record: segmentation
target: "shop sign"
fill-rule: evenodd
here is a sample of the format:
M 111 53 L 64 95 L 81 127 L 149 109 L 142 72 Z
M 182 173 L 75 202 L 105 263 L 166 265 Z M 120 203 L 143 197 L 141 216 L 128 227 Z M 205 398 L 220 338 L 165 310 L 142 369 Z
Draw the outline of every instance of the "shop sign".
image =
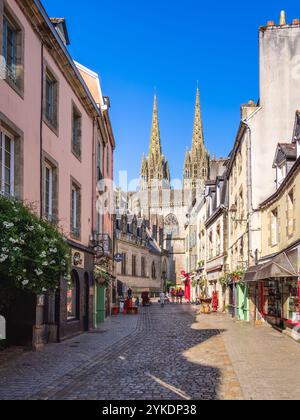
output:
M 84 253 L 80 252 L 77 250 L 72 249 L 72 265 L 75 267 L 80 268 L 84 268 Z
M 117 263 L 122 262 L 123 262 L 123 254 L 119 253 L 117 255 L 116 253 L 114 260 L 115 258 L 115 262 L 119 262 Z

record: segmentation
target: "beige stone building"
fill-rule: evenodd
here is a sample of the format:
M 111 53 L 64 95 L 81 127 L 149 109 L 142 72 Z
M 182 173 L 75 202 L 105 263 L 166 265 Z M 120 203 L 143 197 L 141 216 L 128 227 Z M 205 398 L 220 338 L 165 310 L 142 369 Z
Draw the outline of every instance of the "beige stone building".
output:
M 207 208 L 205 225 L 206 239 L 206 270 L 208 290 L 208 295 L 211 297 L 214 291 L 218 294 L 219 309 L 221 311 L 225 310 L 226 298 L 226 287 L 225 282 L 228 271 L 228 267 L 227 263 L 228 257 L 228 245 L 227 241 L 228 223 L 228 211 L 227 204 L 228 200 L 227 191 L 226 169 L 224 166 L 224 172 L 223 176 L 218 176 L 215 182 L 207 187 Z
M 125 214 L 121 216 L 117 216 L 116 230 L 117 246 L 117 254 L 122 255 L 122 261 L 117 264 L 117 269 L 118 291 L 119 296 L 125 295 L 130 287 L 136 297 L 141 295 L 141 293 L 147 291 L 153 296 L 158 296 L 160 291 L 164 289 L 164 281 L 166 280 L 167 262 L 161 247 L 162 243 L 162 232 L 159 226 L 153 224 L 150 230 L 150 223 L 144 219 L 139 219 L 135 216 Z
M 251 285 L 255 284 L 256 288 L 259 292 L 257 296 L 254 317 L 265 321 L 290 333 L 294 327 L 298 327 L 300 320 L 300 290 L 299 285 L 300 249 L 300 127 L 300 113 L 297 112 L 292 142 L 278 144 L 273 167 L 276 172 L 276 192 L 269 197 L 261 205 L 261 237 L 262 249 L 261 258 L 258 265 L 249 269 L 247 273 L 247 278 Z

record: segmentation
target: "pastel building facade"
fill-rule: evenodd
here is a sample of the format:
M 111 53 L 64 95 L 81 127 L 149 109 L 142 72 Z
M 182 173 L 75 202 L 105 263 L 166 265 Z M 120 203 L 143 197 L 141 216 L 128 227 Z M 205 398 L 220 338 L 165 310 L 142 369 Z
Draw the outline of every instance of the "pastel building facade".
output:
M 94 326 L 94 288 L 93 284 L 94 252 L 90 245 L 91 236 L 97 228 L 96 221 L 96 140 L 108 124 L 109 119 L 101 105 L 95 99 L 67 50 L 69 39 L 64 19 L 50 19 L 39 1 L 0 0 L 0 44 L 2 48 L 2 76 L 0 82 L 0 120 L 2 160 L 1 165 L 1 193 L 32 203 L 38 215 L 56 224 L 67 237 L 72 255 L 71 285 L 62 279 L 59 293 L 55 296 L 44 296 L 37 299 L 35 312 L 30 311 L 24 301 L 12 322 L 22 333 L 13 336 L 17 342 L 31 341 L 37 347 L 49 341 L 62 340 Z M 110 153 L 109 164 L 112 168 L 113 143 L 108 146 Z M 105 222 L 102 229 L 111 229 L 110 222 Z M 113 176 L 110 168 L 109 176 Z

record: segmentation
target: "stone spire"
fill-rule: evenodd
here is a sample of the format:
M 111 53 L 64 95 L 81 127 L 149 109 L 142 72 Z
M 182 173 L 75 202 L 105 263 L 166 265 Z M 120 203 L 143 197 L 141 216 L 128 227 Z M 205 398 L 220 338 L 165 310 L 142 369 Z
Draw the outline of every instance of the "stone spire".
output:
M 203 129 L 201 110 L 200 99 L 200 92 L 198 86 L 197 88 L 195 111 L 193 134 L 192 143 L 192 147 L 191 152 L 187 151 L 185 158 L 184 169 L 184 188 L 189 189 L 202 188 L 206 179 L 208 179 L 209 171 L 209 155 L 205 147 Z
M 161 157 L 162 153 L 159 124 L 158 115 L 157 102 L 157 98 L 155 94 L 154 99 L 153 115 L 152 124 L 151 136 L 150 145 L 149 156 L 149 160 L 156 164 L 158 163 Z
M 203 127 L 202 122 L 201 108 L 200 101 L 200 93 L 199 88 L 197 88 L 196 103 L 195 110 L 194 127 L 192 145 L 192 153 L 199 152 L 203 152 L 205 148 L 204 143 Z
M 152 189 L 162 189 L 169 188 L 170 184 L 170 172 L 168 162 L 162 152 L 158 115 L 157 98 L 155 94 L 154 98 L 154 102 L 152 124 L 150 143 L 149 154 L 148 159 L 144 156 L 143 158 L 141 172 L 141 189 L 143 190 L 151 188 Z

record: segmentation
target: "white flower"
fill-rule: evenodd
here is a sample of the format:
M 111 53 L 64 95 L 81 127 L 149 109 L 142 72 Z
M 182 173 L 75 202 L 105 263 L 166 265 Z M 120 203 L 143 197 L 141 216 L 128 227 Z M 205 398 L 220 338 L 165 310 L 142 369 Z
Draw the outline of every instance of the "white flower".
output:
M 5 247 L 1 249 L 3 253 L 7 253 L 8 252 L 8 248 L 5 248 Z
M 55 265 L 56 263 L 55 259 L 54 261 L 53 259 L 50 263 L 50 265 Z
M 47 254 L 46 253 L 45 251 L 44 251 L 40 254 L 41 258 L 45 258 Z
M 27 280 L 23 280 L 22 283 L 23 286 L 25 286 L 29 284 L 29 281 Z
M 45 288 L 42 289 L 43 292 L 47 292 L 47 289 Z
M 23 273 L 26 273 L 28 271 L 25 269 L 24 268 Z
M 8 258 L 8 255 L 4 254 L 1 254 L 0 257 L 0 263 L 1 263 L 5 262 Z
M 56 248 L 50 248 L 49 252 L 50 250 L 50 253 L 56 254 L 58 252 Z
M 34 270 L 37 276 L 40 277 L 43 273 L 43 271 L 38 269 L 36 269 Z
M 7 229 L 9 229 L 15 226 L 13 225 L 15 224 L 7 222 L 3 222 L 3 226 Z
M 42 266 L 47 267 L 48 266 L 48 262 L 44 262 L 43 261 Z
M 17 244 L 19 242 L 18 239 L 10 238 L 9 241 L 13 244 Z
M 34 226 L 26 226 L 26 229 L 31 232 L 35 231 L 34 230 Z

